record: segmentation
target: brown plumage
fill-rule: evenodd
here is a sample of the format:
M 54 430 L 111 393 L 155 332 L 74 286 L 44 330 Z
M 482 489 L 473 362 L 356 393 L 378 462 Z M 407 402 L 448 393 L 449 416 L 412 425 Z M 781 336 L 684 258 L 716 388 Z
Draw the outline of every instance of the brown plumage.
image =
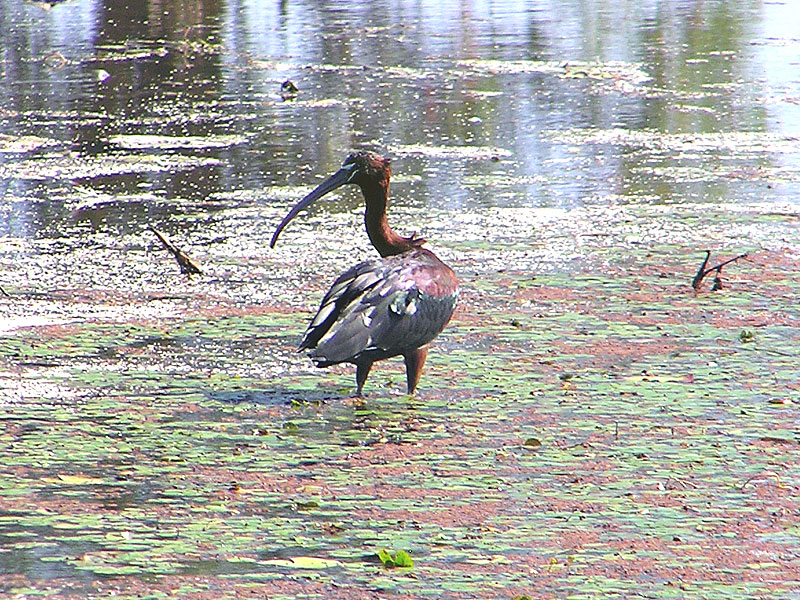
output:
M 321 368 L 346 361 L 356 365 L 357 395 L 361 395 L 365 381 L 374 362 L 399 355 L 405 358 L 408 394 L 415 392 L 427 354 L 428 345 L 446 326 L 454 311 L 458 294 L 458 281 L 453 271 L 423 246 L 425 239 L 399 236 L 389 225 L 386 216 L 391 170 L 389 160 L 374 153 L 361 151 L 350 154 L 338 171 L 324 181 L 293 208 L 278 227 L 271 241 L 273 248 L 281 231 L 301 210 L 329 192 L 345 184 L 355 184 L 361 188 L 366 203 L 365 224 L 368 236 L 382 258 L 370 260 L 357 264 L 339 277 L 325 296 L 300 345 Z

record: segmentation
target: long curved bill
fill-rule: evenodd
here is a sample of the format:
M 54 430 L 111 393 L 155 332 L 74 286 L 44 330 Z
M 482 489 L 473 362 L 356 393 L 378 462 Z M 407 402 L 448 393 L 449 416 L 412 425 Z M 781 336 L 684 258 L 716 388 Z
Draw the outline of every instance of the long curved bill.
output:
M 316 188 L 295 205 L 284 218 L 277 228 L 271 239 L 270 246 L 273 249 L 280 233 L 291 220 L 301 211 L 326 194 L 348 183 L 353 174 L 353 165 L 349 165 L 340 169 L 324 181 Z

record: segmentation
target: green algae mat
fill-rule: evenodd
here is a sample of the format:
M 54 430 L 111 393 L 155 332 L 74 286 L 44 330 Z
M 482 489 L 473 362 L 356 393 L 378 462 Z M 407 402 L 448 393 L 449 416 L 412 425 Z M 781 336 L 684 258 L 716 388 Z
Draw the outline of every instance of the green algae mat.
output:
M 595 597 L 710 598 L 790 596 L 798 592 L 800 513 L 797 263 L 786 241 L 798 239 L 797 218 L 752 207 L 714 212 L 708 207 L 657 208 L 644 206 L 608 214 L 579 208 L 551 221 L 537 248 L 523 242 L 541 216 L 536 210 L 486 211 L 485 226 L 509 225 L 502 241 L 446 240 L 437 246 L 463 277 L 462 303 L 452 324 L 434 345 L 417 397 L 404 396 L 402 361 L 378 364 L 362 399 L 351 398 L 354 377 L 347 367 L 318 371 L 293 349 L 326 282 L 309 276 L 297 289 L 275 283 L 297 273 L 303 245 L 289 241 L 284 253 L 264 258 L 275 279 L 237 279 L 224 273 L 254 268 L 240 258 L 217 263 L 211 253 L 199 256 L 206 270 L 225 272 L 187 279 L 166 253 L 154 259 L 155 248 L 125 253 L 129 271 L 150 262 L 146 285 L 135 289 L 121 270 L 118 287 L 43 294 L 26 285 L 8 286 L 1 300 L 4 314 L 34 315 L 41 322 L 8 330 L 1 339 L 3 407 L 0 440 L 0 584 L 11 597 L 93 597 L 154 598 Z M 711 263 L 745 251 L 748 257 L 724 267 L 721 290 L 711 291 L 711 280 L 695 291 L 690 283 L 705 253 L 673 243 L 666 223 L 700 221 L 688 243 L 714 242 Z M 568 238 L 581 261 L 555 269 L 551 249 L 572 226 L 586 234 Z M 88 262 L 77 237 L 61 257 L 66 270 Z M 751 237 L 734 245 L 718 233 L 745 227 Z M 312 258 L 310 267 L 328 271 L 334 251 Z M 590 235 L 601 216 L 604 236 Z

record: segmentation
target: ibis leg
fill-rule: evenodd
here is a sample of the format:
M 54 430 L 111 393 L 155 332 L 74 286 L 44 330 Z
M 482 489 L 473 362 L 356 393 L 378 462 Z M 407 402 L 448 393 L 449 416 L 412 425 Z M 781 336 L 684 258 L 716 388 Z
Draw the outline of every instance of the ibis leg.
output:
M 372 365 L 371 361 L 366 363 L 357 363 L 356 368 L 356 375 L 357 387 L 356 396 L 361 397 L 364 384 L 370 371 Z
M 408 394 L 414 394 L 421 375 L 428 351 L 428 346 L 417 349 L 409 353 L 404 355 L 406 367 Z

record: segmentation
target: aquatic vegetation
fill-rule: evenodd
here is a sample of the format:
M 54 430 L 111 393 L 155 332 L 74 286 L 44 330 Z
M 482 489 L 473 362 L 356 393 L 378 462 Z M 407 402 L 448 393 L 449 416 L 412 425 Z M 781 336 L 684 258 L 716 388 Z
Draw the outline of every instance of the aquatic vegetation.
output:
M 137 134 L 135 135 L 117 135 L 109 137 L 108 141 L 112 144 L 130 150 L 139 150 L 144 149 L 148 150 L 165 149 L 195 149 L 224 148 L 247 142 L 247 137 L 242 135 L 179 136 L 170 136 Z
M 35 136 L 18 136 L 2 135 L 0 138 L 0 153 L 23 153 L 35 151 L 44 148 L 59 145 L 60 141 L 52 139 Z
M 383 549 L 378 552 L 378 557 L 383 565 L 389 568 L 393 568 L 397 567 L 402 568 L 413 568 L 414 564 L 413 561 L 407 552 L 400 550 L 394 553 L 390 553 L 387 549 Z
M 0 177 L 10 179 L 44 181 L 71 179 L 84 179 L 126 174 L 168 172 L 220 164 L 219 160 L 208 157 L 195 157 L 175 154 L 169 155 L 154 155 L 135 154 L 98 157 L 82 157 L 67 153 L 55 153 L 49 156 L 9 163 L 0 165 Z
M 741 582 L 702 588 L 712 599 L 759 586 L 751 564 L 783 586 L 781 556 L 799 541 L 789 521 L 764 520 L 750 532 L 739 525 L 779 505 L 791 508 L 799 447 L 792 432 L 795 346 L 800 332 L 792 318 L 797 287 L 791 259 L 776 252 L 758 252 L 731 271 L 726 291 L 695 295 L 690 286 L 699 257 L 674 244 L 621 247 L 605 238 L 584 237 L 580 267 L 566 274 L 528 247 L 502 268 L 473 259 L 486 251 L 453 241 L 466 276 L 464 304 L 431 356 L 428 374 L 417 399 L 376 391 L 364 401 L 347 400 L 352 375 L 346 367 L 324 380 L 292 349 L 307 317 L 274 304 L 241 304 L 230 280 L 213 295 L 176 296 L 166 304 L 185 308 L 109 318 L 109 314 L 16 330 L 0 342 L 4 387 L 20 391 L 6 407 L 6 429 L 0 441 L 4 467 L 15 474 L 0 485 L 3 564 L 22 565 L 32 578 L 65 577 L 180 578 L 195 586 L 201 573 L 233 593 L 253 582 L 303 586 L 308 572 L 318 581 L 423 594 L 438 590 L 471 590 L 491 583 L 501 589 L 594 589 L 630 591 L 631 580 L 672 579 L 676 567 L 698 581 L 710 576 L 743 535 L 753 550 L 727 567 Z M 675 212 L 629 206 L 616 225 L 629 236 L 657 213 L 667 220 L 709 213 L 700 206 Z M 379 555 L 388 548 L 404 549 L 414 557 L 413 576 L 386 574 Z M 560 223 L 586 229 L 596 213 L 576 210 L 567 219 L 550 221 L 547 235 L 556 235 Z M 498 258 L 521 245 L 513 228 L 493 241 Z M 518 224 L 520 237 L 526 230 L 525 212 L 505 210 L 491 219 Z M 754 211 L 739 216 L 751 225 L 790 226 Z M 401 362 L 379 375 L 395 390 L 404 378 Z M 385 560 L 406 564 L 399 550 Z M 758 331 L 748 342 L 741 333 Z
M 510 598 L 627 597 L 720 599 L 796 595 L 800 533 L 800 440 L 798 436 L 798 207 L 797 74 L 782 57 L 799 43 L 766 28 L 789 4 L 697 3 L 688 19 L 670 3 L 625 13 L 625 30 L 614 28 L 623 8 L 608 2 L 589 21 L 566 10 L 559 20 L 469 9 L 434 20 L 415 10 L 390 15 L 391 2 L 319 7 L 290 2 L 275 12 L 255 2 L 221 13 L 214 6 L 130 15 L 110 3 L 101 11 L 81 2 L 14 7 L 6 18 L 14 48 L 3 56 L 0 237 L 0 587 L 8 597 L 117 598 Z M 450 327 L 435 342 L 418 395 L 405 396 L 403 361 L 386 361 L 364 399 L 352 399 L 352 367 L 339 365 L 323 378 L 296 346 L 334 274 L 374 254 L 363 231 L 363 210 L 355 193 L 319 207 L 274 251 L 267 244 L 285 209 L 312 189 L 320 162 L 334 168 L 350 146 L 390 152 L 403 175 L 392 180 L 392 214 L 404 236 L 415 231 L 461 276 L 462 297 Z M 722 289 L 691 285 L 706 249 L 713 254 L 707 266 L 747 253 L 746 258 L 724 267 Z M 164 233 L 202 266 L 202 274 L 183 276 L 148 227 Z M 291 78 L 300 92 L 289 102 L 280 95 L 281 84 Z
M 714 153 L 718 158 L 721 153 L 734 156 L 746 154 L 796 154 L 800 152 L 800 141 L 793 137 L 774 133 L 758 132 L 695 133 L 687 134 L 667 133 L 651 130 L 607 129 L 609 130 L 586 129 L 579 130 L 548 132 L 553 138 L 566 143 L 585 144 L 609 144 L 649 150 L 655 152 L 666 152 L 679 156 L 689 153 Z
M 461 159 L 498 159 L 511 156 L 511 152 L 502 148 L 494 147 L 466 146 L 429 146 L 418 144 L 413 144 L 409 145 L 393 145 L 388 148 L 392 153 L 400 155 L 412 155 L 416 154 L 438 158 Z
M 643 70 L 641 65 L 616 61 L 602 62 L 592 62 L 568 60 L 558 62 L 552 61 L 522 60 L 478 60 L 460 61 L 459 66 L 479 73 L 496 74 L 514 74 L 537 73 L 553 75 L 563 78 L 586 78 L 600 80 L 624 80 L 631 84 L 640 84 L 648 81 L 652 78 Z

